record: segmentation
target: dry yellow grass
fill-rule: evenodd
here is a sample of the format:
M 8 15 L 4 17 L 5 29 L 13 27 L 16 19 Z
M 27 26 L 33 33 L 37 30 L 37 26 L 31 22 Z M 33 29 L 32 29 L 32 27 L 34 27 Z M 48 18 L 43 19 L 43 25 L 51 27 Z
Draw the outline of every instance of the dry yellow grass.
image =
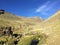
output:
M 60 11 L 59 11 L 51 17 L 41 23 L 40 26 L 38 24 L 35 28 L 34 26 L 34 31 L 36 31 L 36 30 L 46 34 L 48 36 L 46 45 L 60 45 Z
M 48 36 L 46 40 L 46 43 L 44 42 L 44 45 L 60 45 L 60 11 L 59 11 L 55 14 L 46 20 L 40 23 L 39 22 L 36 22 L 37 20 L 34 20 L 35 19 L 19 18 L 19 17 L 17 17 L 14 15 L 13 16 L 10 13 L 7 13 L 7 15 L 9 18 L 7 19 L 7 17 L 5 17 L 6 14 L 2 16 L 0 16 L 1 17 L 0 20 L 1 22 L 0 22 L 0 25 L 12 25 L 12 26 L 15 26 L 17 28 L 20 26 L 20 24 L 25 26 L 22 29 L 19 29 L 19 30 L 17 29 L 16 32 L 13 33 L 21 33 L 22 32 L 22 33 L 25 33 L 28 32 L 27 34 L 29 34 L 31 32 L 31 33 L 35 33 L 36 34 L 37 31 L 40 34 L 39 32 L 46 34 Z M 20 41 L 21 43 L 25 43 L 26 42 Z M 30 38 L 30 36 L 27 37 L 25 37 L 27 41 L 27 38 L 29 37 Z M 38 45 L 41 45 L 39 41 Z M 32 41 L 29 39 L 29 42 L 28 43 L 29 44 L 30 41 Z M 27 26 L 27 24 L 30 26 Z M 10 14 L 10 16 L 8 14 Z M 24 40 L 24 39 L 21 39 Z M 15 18 L 17 18 L 15 19 Z M 14 19 L 12 20 L 12 19 Z M 13 21 L 13 20 L 15 20 Z M 28 23 L 26 24 L 26 23 Z M 26 44 L 26 45 L 28 45 Z M 18 20 L 19 19 L 19 20 Z M 20 19 L 21 19 L 21 20 Z M 34 20 L 34 21 L 33 20 Z M 22 45 L 22 44 L 21 44 Z M 24 44 L 23 45 L 24 45 Z

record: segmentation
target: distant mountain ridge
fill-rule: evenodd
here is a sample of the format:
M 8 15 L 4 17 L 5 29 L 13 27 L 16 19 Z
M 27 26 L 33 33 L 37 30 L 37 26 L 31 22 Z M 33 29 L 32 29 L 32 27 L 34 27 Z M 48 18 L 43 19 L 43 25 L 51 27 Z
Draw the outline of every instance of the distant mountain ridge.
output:
M 20 26 L 20 24 L 22 24 L 26 25 L 28 22 L 29 25 L 34 24 L 36 24 L 42 22 L 42 19 L 38 18 L 28 18 L 20 16 L 18 16 L 14 14 L 8 13 L 10 12 L 5 12 L 4 10 L 0 10 L 0 13 L 4 12 L 2 13 L 4 14 L 0 14 L 0 26 L 12 26 L 16 27 L 16 28 Z

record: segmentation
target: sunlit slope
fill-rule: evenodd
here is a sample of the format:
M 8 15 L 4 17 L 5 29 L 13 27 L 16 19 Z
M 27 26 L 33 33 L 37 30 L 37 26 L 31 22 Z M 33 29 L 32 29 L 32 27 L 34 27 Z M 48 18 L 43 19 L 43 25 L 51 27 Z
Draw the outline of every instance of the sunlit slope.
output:
M 42 25 L 41 28 L 43 29 L 42 32 L 48 35 L 47 41 L 47 45 L 60 45 L 60 11 L 58 11 L 58 12 L 48 19 L 44 21 L 41 25 Z
M 5 13 L 0 15 L 0 26 L 10 26 L 14 27 L 12 26 L 18 27 L 20 23 L 20 20 L 22 20 L 22 17 L 19 17 L 13 14 L 6 12 Z M 19 21 L 19 22 L 18 23 L 18 21 Z
M 48 36 L 46 45 L 60 45 L 60 11 L 59 11 L 52 16 L 46 20 L 35 26 L 33 30 L 31 31 L 35 32 L 38 31 L 42 33 L 44 33 Z M 38 45 L 40 45 L 39 43 Z
M 20 33 L 21 31 L 24 32 L 25 30 L 29 30 L 29 28 L 32 29 L 30 28 L 34 28 L 32 27 L 36 25 L 41 22 L 42 22 L 42 19 L 38 18 L 33 18 L 35 17 L 30 18 L 22 17 L 23 16 L 18 16 L 14 14 L 12 14 L 8 12 L 4 12 L 4 14 L 0 14 L 0 27 L 7 26 L 7 27 L 10 26 L 16 29 L 13 30 L 17 30 L 19 31 L 14 31 L 14 33 Z M 21 27 L 21 28 L 20 29 L 20 27 Z

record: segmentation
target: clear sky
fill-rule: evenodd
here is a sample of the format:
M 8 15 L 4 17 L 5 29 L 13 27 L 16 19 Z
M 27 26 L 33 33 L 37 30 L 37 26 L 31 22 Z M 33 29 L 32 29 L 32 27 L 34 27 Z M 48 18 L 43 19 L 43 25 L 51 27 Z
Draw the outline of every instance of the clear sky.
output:
M 11 12 L 12 13 L 20 16 L 31 17 L 35 16 L 42 17 L 44 19 L 46 19 L 52 15 L 58 10 L 60 9 L 60 0 L 0 0 L 0 9 L 3 9 L 7 11 L 7 12 Z

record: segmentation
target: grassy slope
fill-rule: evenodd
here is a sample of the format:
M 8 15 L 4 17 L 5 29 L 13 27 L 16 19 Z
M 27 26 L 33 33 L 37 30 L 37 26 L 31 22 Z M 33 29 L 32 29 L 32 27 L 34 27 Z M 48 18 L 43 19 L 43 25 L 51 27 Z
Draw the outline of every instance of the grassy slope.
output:
M 21 17 L 20 15 L 20 17 L 10 13 L 6 12 L 5 13 L 0 15 L 0 27 L 5 26 L 11 26 L 17 29 L 14 30 L 19 30 L 14 32 L 15 33 L 20 33 L 21 32 L 20 25 L 24 26 L 23 27 L 22 31 L 23 30 L 28 30 L 28 28 L 33 28 L 31 26 L 38 24 L 36 23 L 41 23 L 36 21 L 41 19 L 39 19 L 31 18 L 33 19 L 29 18 Z M 34 21 L 34 19 L 35 19 L 35 20 Z M 29 25 L 29 26 L 28 27 L 28 25 Z
M 30 29 L 34 32 L 33 33 L 37 31 L 43 33 L 45 33 L 48 37 L 46 41 L 47 41 L 46 44 L 46 45 L 60 45 L 60 22 L 59 24 L 60 20 L 60 11 L 59 11 L 50 18 L 46 20 L 39 25 L 39 23 L 37 24 L 37 22 L 32 20 L 32 22 L 30 18 L 29 21 L 24 18 L 24 19 L 16 18 L 18 19 L 14 19 L 17 17 L 15 16 L 10 16 L 12 17 L 8 16 L 10 18 L 5 17 L 5 14 L 3 17 L 0 15 L 1 18 L 0 19 L 1 23 L 0 21 L 0 25 L 4 25 L 6 24 L 7 25 L 8 24 L 16 26 L 16 27 L 19 26 L 20 23 L 23 24 L 27 23 L 36 24 L 38 25 L 32 25 L 35 26 L 33 28 L 35 29 Z M 23 37 L 20 42 L 24 43 L 23 40 L 24 41 L 25 41 Z M 27 43 L 25 43 L 27 45 L 28 43 L 29 45 L 29 42 L 32 40 L 28 39 L 30 41 Z M 41 43 L 40 44 L 41 40 L 38 44 L 39 45 L 41 45 Z M 19 31 L 20 31 L 19 29 L 18 32 L 16 33 L 21 33 Z M 27 30 L 25 28 L 22 30 Z M 27 37 L 28 37 L 31 38 L 28 36 L 27 36 L 26 39 L 27 40 Z M 45 44 L 45 43 L 46 42 L 42 43 L 43 44 Z M 19 19 L 21 20 L 19 22 Z M 22 45 L 22 44 L 18 43 L 21 45 Z M 12 18 L 13 18 L 13 19 L 12 20 Z M 14 20 L 14 21 L 13 22 L 13 20 Z M 34 22 L 35 22 L 36 23 L 34 23 Z M 2 23 L 3 23 L 4 24 L 2 24 Z M 29 24 L 29 25 L 30 25 L 31 24 Z M 44 41 L 44 40 L 43 39 L 43 41 Z M 23 45 L 24 45 L 24 44 L 23 44 Z
M 60 12 L 59 10 L 56 14 L 49 19 L 47 19 L 49 20 L 45 22 L 45 25 L 48 27 L 45 27 L 45 29 L 47 32 L 48 33 L 48 37 L 47 41 L 48 45 L 60 45 Z
M 46 20 L 41 24 L 42 26 L 41 25 L 42 31 L 42 32 L 48 35 L 47 41 L 47 45 L 60 45 L 60 11 L 59 11 L 47 20 Z M 40 45 L 40 44 L 39 43 L 39 45 Z
M 21 19 L 16 16 L 12 14 L 5 12 L 5 14 L 1 14 L 0 17 L 0 26 L 1 26 L 5 25 L 3 26 L 8 25 L 6 26 L 12 25 L 10 26 L 18 25 L 18 22 L 15 22 Z M 17 24 L 16 25 L 16 23 L 17 23 Z
M 59 23 L 60 22 L 60 11 L 59 11 L 51 17 L 50 18 L 44 21 L 40 25 L 38 24 L 38 25 L 35 25 L 34 29 L 29 32 L 29 33 L 32 32 L 32 33 L 40 32 L 46 34 L 47 38 L 44 35 L 42 41 L 41 40 L 39 41 L 38 45 L 60 45 L 60 23 Z M 24 43 L 25 40 L 24 40 L 24 37 L 23 40 L 20 42 L 23 43 L 23 45 L 25 44 L 25 45 L 27 45 L 27 44 L 29 45 L 28 43 L 31 43 L 29 42 L 27 43 L 27 42 Z M 29 34 L 27 34 L 28 36 Z M 26 39 L 28 38 L 26 37 Z M 27 39 L 30 40 L 30 39 Z M 22 45 L 22 44 L 19 44 Z M 39 34 L 40 34 L 40 33 Z M 37 35 L 37 34 L 36 35 Z M 42 34 L 43 35 L 43 34 Z M 25 44 L 26 43 L 26 44 Z
M 48 37 L 46 40 L 47 42 L 45 43 L 46 45 L 60 45 L 60 11 L 59 11 L 55 14 L 49 18 L 41 23 L 40 23 L 40 25 L 39 24 L 34 27 L 34 29 L 32 30 L 34 34 L 34 32 L 37 32 L 38 31 L 38 32 L 45 33 Z M 38 45 L 40 45 L 41 40 Z M 44 44 L 44 43 L 43 44 Z

